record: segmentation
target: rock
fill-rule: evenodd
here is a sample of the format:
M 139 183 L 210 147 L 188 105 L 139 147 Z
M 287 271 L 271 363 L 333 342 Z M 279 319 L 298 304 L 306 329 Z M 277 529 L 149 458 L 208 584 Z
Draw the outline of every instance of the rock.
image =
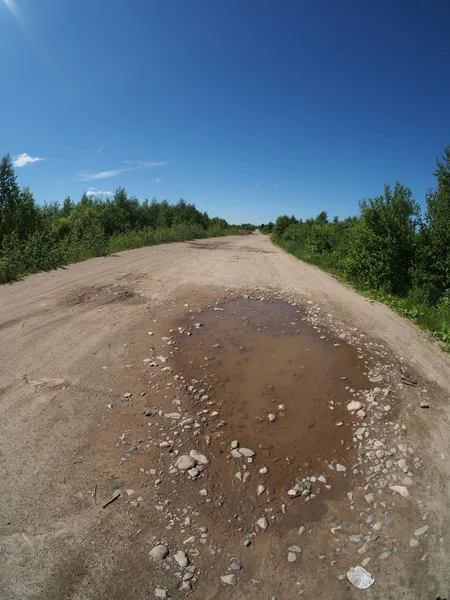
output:
M 338 463 L 336 465 L 336 471 L 340 472 L 344 472 L 346 471 L 346 467 Z
M 196 463 L 194 459 L 188 455 L 182 455 L 177 458 L 175 465 L 180 471 L 186 471 L 190 469 L 195 467 Z
M 174 559 L 177 563 L 182 569 L 186 568 L 189 564 L 190 563 L 188 555 L 183 551 L 179 549 L 173 556 Z
M 399 494 L 403 497 L 408 497 L 409 493 L 408 489 L 404 486 L 398 485 L 393 485 L 395 486 L 390 486 L 390 489 L 395 492 Z
M 415 538 L 411 538 L 409 542 L 410 547 L 415 547 L 419 545 L 419 541 Z
M 169 550 L 164 545 L 160 544 L 152 548 L 152 549 L 149 553 L 149 554 L 154 560 L 161 561 L 165 559 L 168 555 L 169 554 Z
M 249 547 L 251 545 L 251 541 L 250 539 L 246 539 L 244 542 L 244 546 L 247 547 Z
M 306 530 L 305 526 L 300 526 L 299 531 L 298 529 L 298 534 L 301 535 L 306 531 Z
M 285 408 L 285 404 L 279 404 L 277 408 L 279 409 L 277 410 L 284 411 L 285 411 L 286 407 Z
M 354 534 L 349 537 L 349 541 L 356 544 L 360 543 L 362 539 L 362 535 L 360 534 Z
M 235 585 L 237 580 L 236 579 L 236 575 L 234 574 L 230 574 L 222 576 L 221 577 L 221 581 L 226 584 L 229 585 Z
M 155 591 L 155 597 L 161 599 L 166 599 L 167 597 L 167 591 L 164 589 L 160 588 L 156 588 Z
M 196 539 L 195 536 L 190 536 L 190 537 L 185 540 L 184 540 L 183 544 L 190 544 L 195 543 Z
M 258 496 L 262 494 L 266 489 L 267 488 L 263 485 L 258 485 L 257 490 L 257 494 Z
M 369 493 L 365 495 L 365 497 L 366 501 L 370 504 L 374 502 L 374 495 L 371 493 Z
M 296 553 L 298 554 L 302 552 L 302 549 L 298 546 L 295 544 L 288 548 L 289 553 L 290 552 Z
M 260 474 L 267 474 L 269 470 L 266 466 L 264 466 L 260 468 L 259 471 Z
M 198 468 L 197 467 L 193 467 L 195 468 L 190 469 L 187 471 L 189 476 L 194 479 L 198 476 L 200 472 Z
M 250 449 L 241 447 L 239 450 L 240 454 L 247 458 L 249 457 L 253 457 L 255 454 L 255 452 Z
M 347 573 L 347 578 L 350 582 L 354 586 L 359 589 L 366 589 L 373 585 L 375 581 L 370 573 L 366 571 L 363 567 L 359 565 L 355 567 L 350 567 Z
M 239 442 L 236 440 L 235 440 L 231 442 L 231 449 L 237 449 L 239 446 Z
M 300 489 L 294 488 L 290 488 L 287 493 L 290 497 L 294 498 L 300 495 L 302 490 Z
M 187 426 L 188 425 L 192 425 L 194 422 L 194 418 L 190 417 L 184 419 L 180 422 L 180 426 L 183 427 Z
M 268 527 L 268 521 L 266 517 L 261 517 L 263 518 L 258 519 L 257 524 L 259 528 L 263 531 L 266 531 Z
M 231 456 L 234 458 L 242 458 L 243 456 L 239 450 L 237 449 L 233 449 L 231 452 Z
M 377 375 L 373 377 L 368 380 L 372 383 L 377 383 L 382 381 L 383 379 L 382 375 Z
M 126 489 L 125 491 L 128 496 L 130 497 L 134 495 L 135 494 L 135 490 L 133 489 Z
M 417 537 L 419 537 L 428 531 L 429 527 L 430 526 L 426 525 L 418 529 L 414 532 L 414 536 Z
M 430 407 L 430 405 L 428 401 L 423 400 L 423 401 L 420 402 L 420 407 L 426 409 Z
M 291 563 L 296 561 L 297 559 L 297 554 L 293 552 L 288 552 L 287 560 Z
M 181 414 L 177 412 L 173 412 L 171 413 L 166 413 L 163 415 L 167 418 L 174 420 L 180 420 L 181 418 Z
M 204 497 L 206 497 L 208 495 L 208 491 L 204 488 L 203 489 L 199 491 L 199 494 Z
M 355 401 L 351 401 L 347 406 L 347 410 L 351 411 L 352 412 L 360 410 L 362 407 L 362 406 L 361 402 L 354 400 Z
M 156 410 L 152 409 L 147 409 L 144 414 L 144 416 L 149 416 L 151 417 L 156 416 L 157 412 Z
M 365 418 L 366 416 L 366 412 L 363 410 L 361 409 L 356 412 L 358 413 L 356 413 L 359 418 Z
M 276 419 L 276 415 L 271 413 L 267 416 L 269 422 L 274 422 Z
M 190 457 L 192 458 L 198 463 L 205 465 L 209 464 L 209 461 L 206 456 L 194 450 L 190 450 Z
M 241 564 L 238 560 L 235 559 L 234 558 L 230 564 L 230 568 L 235 571 L 238 571 L 242 569 L 242 565 Z

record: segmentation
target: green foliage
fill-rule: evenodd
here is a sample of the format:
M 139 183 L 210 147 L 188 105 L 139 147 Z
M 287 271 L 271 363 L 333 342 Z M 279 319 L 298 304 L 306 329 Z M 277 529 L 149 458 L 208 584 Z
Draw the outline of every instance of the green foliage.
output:
M 61 205 L 55 203 L 47 204 L 42 207 L 37 206 L 29 189 L 20 190 L 10 158 L 7 154 L 0 163 L 0 283 L 8 282 L 27 273 L 53 269 L 63 265 L 122 250 L 174 241 L 180 241 L 239 233 L 238 229 L 230 227 L 225 219 L 212 218 L 196 209 L 195 205 L 187 203 L 182 199 L 173 206 L 166 201 L 146 200 L 141 204 L 135 197 L 128 197 L 125 188 L 118 188 L 113 198 L 104 200 L 83 195 L 79 203 L 74 203 L 68 196 Z M 247 224 L 248 228 L 255 228 Z
M 274 224 L 274 223 L 270 221 L 268 224 L 261 224 L 259 228 L 261 232 L 262 233 L 266 234 L 270 234 L 273 232 Z
M 352 283 L 359 291 L 386 303 L 401 314 L 432 332 L 450 348 L 450 146 L 445 149 L 442 159 L 438 160 L 435 175 L 437 179 L 437 188 L 426 195 L 427 207 L 423 220 L 419 206 L 408 188 L 397 182 L 393 189 L 386 184 L 383 194 L 375 198 L 361 201 L 359 216 L 340 220 L 335 216 L 330 223 L 326 212 L 322 211 L 316 218 L 303 221 L 283 215 L 277 218 L 271 240 L 299 258 L 319 266 Z M 267 226 L 262 224 L 261 230 L 268 233 Z
M 282 236 L 288 227 L 293 224 L 297 223 L 295 216 L 289 217 L 284 215 L 279 217 L 278 217 L 273 228 L 273 232 L 278 236 Z

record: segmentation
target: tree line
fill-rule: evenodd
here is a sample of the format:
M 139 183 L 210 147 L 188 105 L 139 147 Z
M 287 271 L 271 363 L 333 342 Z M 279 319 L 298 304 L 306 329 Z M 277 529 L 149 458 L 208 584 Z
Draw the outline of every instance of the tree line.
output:
M 85 194 L 75 203 L 69 196 L 61 203 L 49 203 L 39 206 L 28 188 L 20 189 L 10 155 L 2 157 L 0 165 L 0 283 L 9 282 L 25 274 L 50 269 L 89 258 L 127 249 L 167 242 L 225 235 L 239 232 L 238 226 L 230 226 L 225 219 L 216 217 L 212 218 L 205 212 L 200 212 L 194 205 L 181 200 L 174 205 L 166 201 L 146 200 L 141 203 L 136 197 L 129 197 L 124 188 L 118 188 L 112 198 L 101 198 Z
M 326 212 L 322 211 L 316 218 L 303 220 L 285 215 L 278 217 L 275 223 L 262 224 L 260 228 L 263 233 L 272 233 L 272 239 L 281 246 L 298 257 L 328 270 L 353 284 L 362 291 L 370 292 L 419 324 L 433 331 L 435 335 L 450 346 L 450 146 L 447 146 L 433 173 L 436 178 L 436 187 L 426 194 L 426 210 L 422 213 L 420 206 L 413 197 L 410 189 L 398 182 L 393 187 L 386 185 L 382 195 L 359 202 L 359 215 L 341 220 L 336 216 L 330 221 Z

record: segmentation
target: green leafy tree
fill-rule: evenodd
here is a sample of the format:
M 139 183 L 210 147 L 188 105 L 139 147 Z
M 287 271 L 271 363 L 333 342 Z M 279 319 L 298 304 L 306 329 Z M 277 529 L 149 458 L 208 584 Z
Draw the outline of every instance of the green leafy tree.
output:
M 17 182 L 17 178 L 13 167 L 10 155 L 8 154 L 1 159 L 0 166 L 0 246 L 3 244 L 4 238 L 17 230 L 18 218 L 17 214 L 20 194 L 20 189 Z
M 450 145 L 445 150 L 441 160 L 437 159 L 437 167 L 433 174 L 437 177 L 437 188 L 429 191 L 426 198 L 427 206 L 424 224 L 421 228 L 418 240 L 417 262 L 414 271 L 414 285 L 416 294 L 421 293 L 424 299 L 433 304 L 437 304 L 439 300 L 445 297 L 450 299 Z
M 410 189 L 397 182 L 393 190 L 386 184 L 383 195 L 373 199 L 363 200 L 360 204 L 361 216 L 359 222 L 352 228 L 348 241 L 348 254 L 344 260 L 346 272 L 351 277 L 364 283 L 369 287 L 401 295 L 407 294 L 410 284 L 411 270 L 415 255 L 415 241 L 416 231 L 419 224 L 420 208 L 413 198 Z

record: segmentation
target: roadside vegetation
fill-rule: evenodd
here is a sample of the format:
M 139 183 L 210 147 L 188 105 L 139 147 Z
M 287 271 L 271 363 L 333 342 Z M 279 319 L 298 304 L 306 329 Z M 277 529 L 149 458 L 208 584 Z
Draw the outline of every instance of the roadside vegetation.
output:
M 445 149 L 442 159 L 438 160 L 435 172 L 436 188 L 427 193 L 424 214 L 408 188 L 397 182 L 393 188 L 386 184 L 382 196 L 360 201 L 360 215 L 341 220 L 336 216 L 330 221 L 326 212 L 322 211 L 315 219 L 300 220 L 286 215 L 278 217 L 275 223 L 261 224 L 261 232 L 271 234 L 274 242 L 298 258 L 318 266 L 351 283 L 358 291 L 384 303 L 430 332 L 450 350 L 450 146 Z
M 127 196 L 125 188 L 118 188 L 113 198 L 100 198 L 84 194 L 77 204 L 67 197 L 62 204 L 52 203 L 39 206 L 28 188 L 23 189 L 19 187 L 10 156 L 6 154 L 0 162 L 0 283 L 5 283 L 27 274 L 51 269 L 90 258 L 128 249 L 164 243 L 235 234 L 251 226 L 230 226 L 224 218 L 211 218 L 183 200 L 173 205 L 166 201 L 146 200 L 140 204 L 137 198 Z

